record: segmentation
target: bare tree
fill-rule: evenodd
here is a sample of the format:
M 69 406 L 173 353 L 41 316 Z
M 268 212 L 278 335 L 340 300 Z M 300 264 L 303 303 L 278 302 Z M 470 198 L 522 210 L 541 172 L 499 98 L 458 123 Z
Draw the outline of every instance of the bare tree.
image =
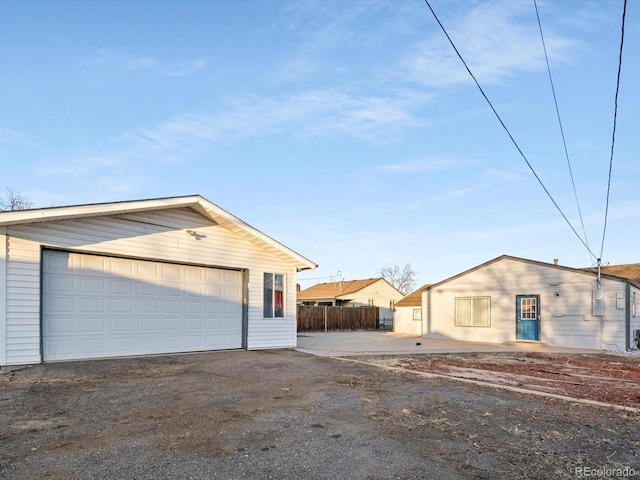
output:
M 32 202 L 25 196 L 20 193 L 20 192 L 7 187 L 5 190 L 5 198 L 0 197 L 0 211 L 8 211 L 25 210 L 31 208 Z
M 417 273 L 412 267 L 410 263 L 406 263 L 402 269 L 397 263 L 393 266 L 386 266 L 380 269 L 380 275 L 390 283 L 398 290 L 405 295 L 409 294 L 414 290 L 415 284 L 415 277 Z

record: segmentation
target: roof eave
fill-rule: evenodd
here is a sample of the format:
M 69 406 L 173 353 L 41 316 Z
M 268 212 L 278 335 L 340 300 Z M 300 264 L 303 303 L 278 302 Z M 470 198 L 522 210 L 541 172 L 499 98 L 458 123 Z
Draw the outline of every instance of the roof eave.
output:
M 186 196 L 95 204 L 4 212 L 0 212 L 0 226 L 22 225 L 92 217 L 117 215 L 174 208 L 190 208 L 207 217 L 287 263 L 293 265 L 297 271 L 314 270 L 318 265 L 253 227 L 199 195 Z

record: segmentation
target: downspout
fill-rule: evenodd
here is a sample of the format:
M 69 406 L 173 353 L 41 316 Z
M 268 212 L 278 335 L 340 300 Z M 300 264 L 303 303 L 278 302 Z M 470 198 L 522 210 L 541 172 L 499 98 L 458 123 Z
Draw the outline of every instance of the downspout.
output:
M 625 350 L 628 352 L 632 351 L 631 342 L 631 293 L 630 282 L 626 280 L 625 285 Z

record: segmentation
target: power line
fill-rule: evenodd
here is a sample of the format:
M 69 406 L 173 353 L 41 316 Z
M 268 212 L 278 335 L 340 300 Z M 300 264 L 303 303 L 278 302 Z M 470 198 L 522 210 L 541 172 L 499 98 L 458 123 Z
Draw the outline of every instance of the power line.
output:
M 605 211 L 603 233 L 600 254 L 600 258 L 602 258 L 607 224 L 610 191 L 612 172 L 613 159 L 615 139 L 617 119 L 618 99 L 621 71 L 623 51 L 625 19 L 626 15 L 627 0 L 624 0 L 621 27 L 621 37 L 619 53 L 619 61 L 616 86 L 614 106 L 613 128 L 612 135 L 609 169 Z
M 549 79 L 555 106 L 559 126 L 570 176 L 575 198 L 581 224 L 585 242 L 590 254 L 595 258 L 589 249 L 589 244 L 577 193 L 573 174 L 562 123 L 556 94 L 551 72 L 548 55 L 545 42 L 539 13 L 536 0 L 534 0 L 534 4 L 543 48 L 546 62 Z
M 459 58 L 474 81 L 476 85 L 497 118 L 503 128 L 533 174 L 549 198 L 576 236 L 589 252 L 591 255 L 595 256 L 591 251 L 589 247 L 580 236 L 559 206 L 544 184 L 519 146 L 494 107 L 460 53 L 433 9 L 430 4 L 429 0 L 425 0 L 425 2 Z

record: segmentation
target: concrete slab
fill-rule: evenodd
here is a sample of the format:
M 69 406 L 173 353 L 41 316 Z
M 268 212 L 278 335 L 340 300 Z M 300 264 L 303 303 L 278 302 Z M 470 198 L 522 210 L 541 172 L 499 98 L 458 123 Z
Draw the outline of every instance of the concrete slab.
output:
M 392 332 L 370 331 L 348 332 L 302 332 L 298 334 L 298 347 L 294 350 L 314 355 L 336 357 L 370 355 L 395 355 L 441 353 L 523 352 L 576 353 L 601 353 L 597 350 L 555 347 L 537 343 L 525 343 L 497 344 L 473 342 L 467 342 L 445 339 L 431 339 L 418 336 L 399 334 Z

